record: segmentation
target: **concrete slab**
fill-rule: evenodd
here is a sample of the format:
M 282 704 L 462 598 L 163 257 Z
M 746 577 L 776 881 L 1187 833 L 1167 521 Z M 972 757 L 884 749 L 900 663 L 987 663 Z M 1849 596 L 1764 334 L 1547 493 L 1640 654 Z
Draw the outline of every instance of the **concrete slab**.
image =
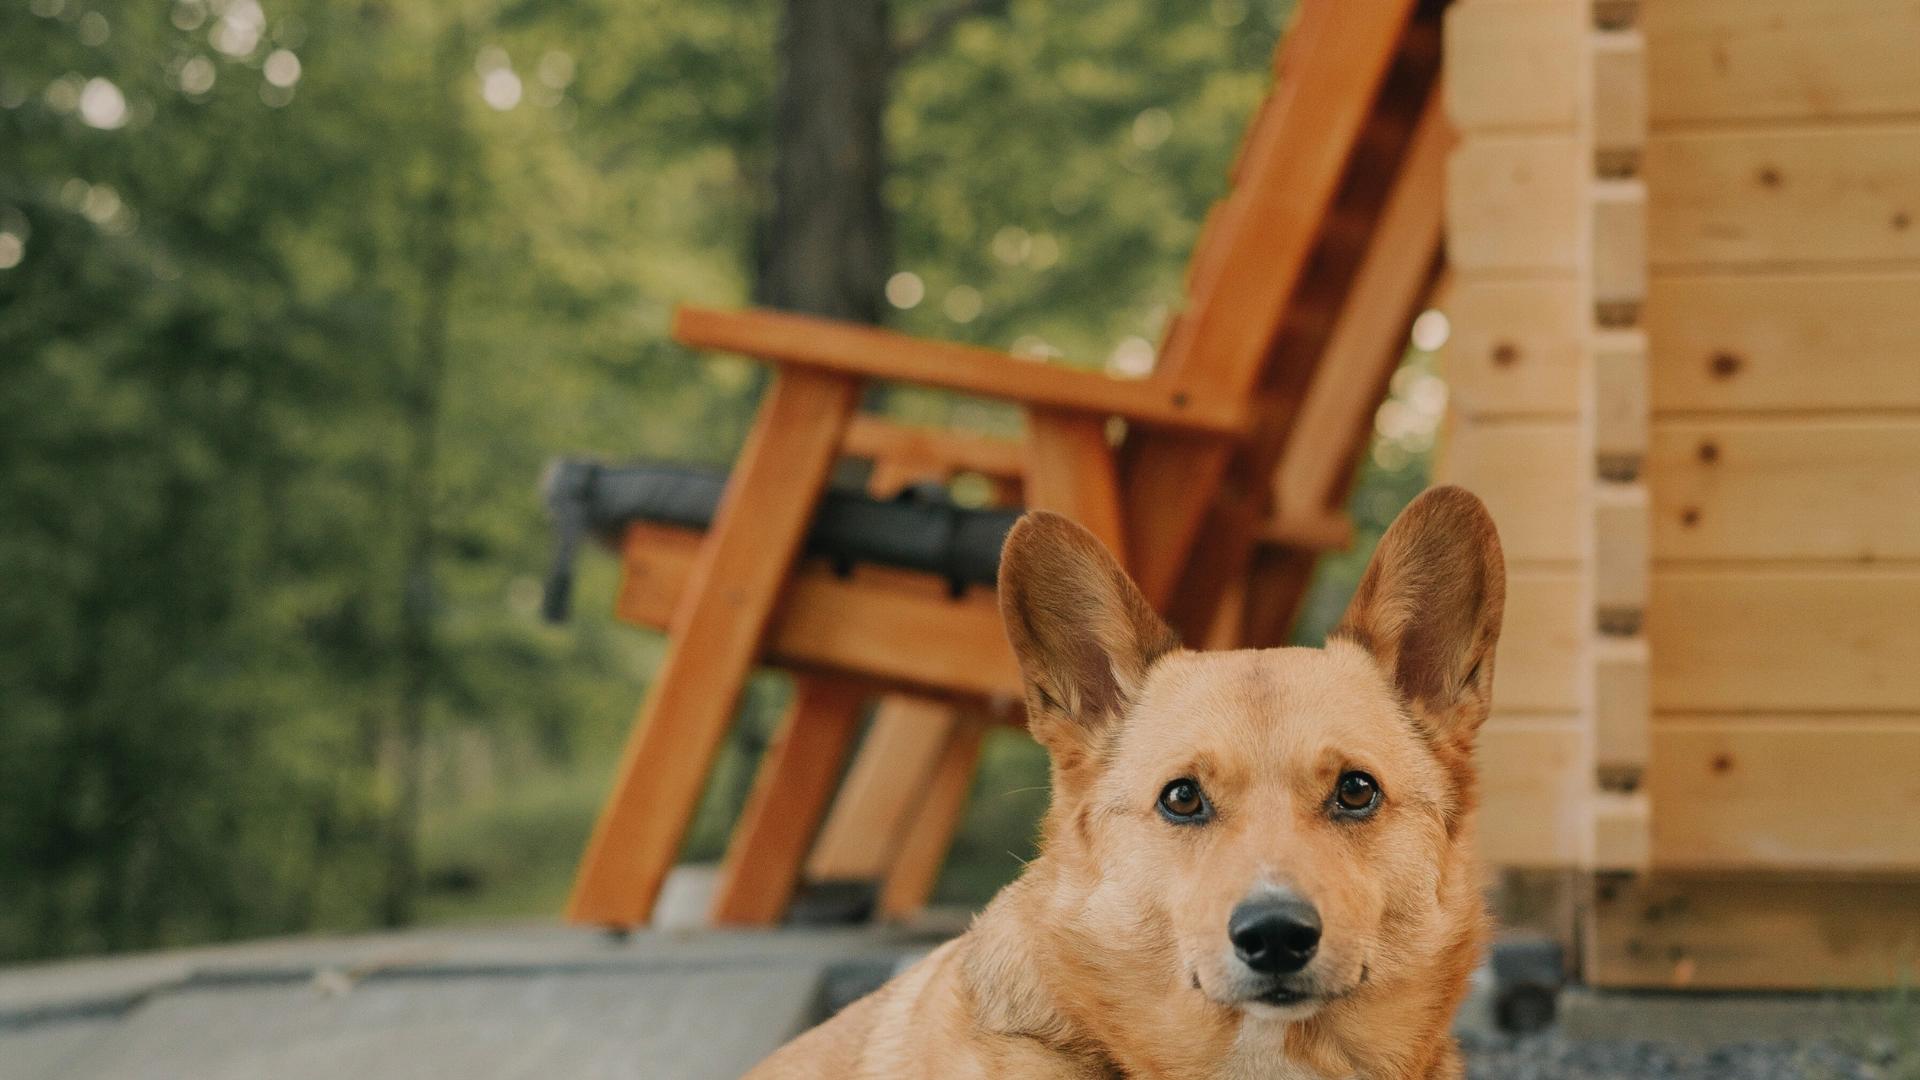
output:
M 80 1052 L 55 1061 L 44 1077 L 93 1077 L 102 1080 L 208 1080 L 475 1077 L 522 1080 L 550 1077 L 716 1079 L 736 1077 L 804 1026 L 821 974 L 812 962 L 787 962 L 751 969 L 662 972 L 587 972 L 376 977 L 343 990 L 322 981 L 254 987 L 239 984 L 180 990 L 155 998 Z
M 735 1076 L 806 1026 L 846 970 L 885 971 L 940 939 L 944 934 L 888 929 L 733 932 L 646 932 L 622 938 L 592 931 L 539 925 L 293 939 L 0 970 L 0 1075 L 9 1080 L 170 1080 L 176 1078 L 401 1078 L 638 1077 L 694 1080 Z

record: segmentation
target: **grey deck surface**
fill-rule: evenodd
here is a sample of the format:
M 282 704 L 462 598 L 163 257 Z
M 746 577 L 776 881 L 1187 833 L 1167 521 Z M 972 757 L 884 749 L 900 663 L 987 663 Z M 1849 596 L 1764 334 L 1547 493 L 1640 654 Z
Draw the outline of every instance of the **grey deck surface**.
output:
M 866 985 L 960 927 L 949 918 L 924 930 L 649 931 L 620 941 L 599 932 L 535 925 L 294 939 L 0 969 L 0 1080 L 315 1080 L 597 1078 L 704 1080 L 736 1077 L 814 1019 L 825 988 Z M 1920 1011 L 1872 996 L 1565 993 L 1557 1029 L 1517 1041 L 1493 1029 L 1491 972 L 1483 967 L 1459 1019 L 1475 1080 L 1817 1077 L 1881 1078 L 1920 1076 L 1920 1062 L 1901 1049 L 1920 1043 Z
M 889 965 L 926 951 L 927 937 L 885 931 L 648 932 L 620 941 L 597 932 L 544 925 L 280 941 L 0 969 L 0 1078 L 7 1080 L 337 1078 L 643 1077 L 670 1080 L 734 1077 L 803 1028 L 813 1015 L 824 976 L 845 964 Z

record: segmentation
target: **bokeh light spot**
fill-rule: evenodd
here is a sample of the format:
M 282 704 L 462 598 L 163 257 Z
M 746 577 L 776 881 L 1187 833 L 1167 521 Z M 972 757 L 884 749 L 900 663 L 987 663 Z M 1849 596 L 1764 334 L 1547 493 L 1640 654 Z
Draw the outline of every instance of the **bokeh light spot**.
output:
M 111 26 L 105 15 L 96 11 L 87 13 L 80 19 L 77 29 L 77 35 L 83 44 L 90 47 L 98 47 L 106 43 L 111 35 Z
M 1136 378 L 1150 375 L 1156 363 L 1156 352 L 1152 343 L 1140 336 L 1129 336 L 1118 343 L 1106 362 L 1108 370 L 1117 375 Z
M 995 257 L 1005 264 L 1016 265 L 1026 260 L 1032 251 L 1032 237 L 1026 230 L 1017 226 L 1006 226 L 997 231 L 992 240 L 990 247 Z
M 225 9 L 210 35 L 210 43 L 219 51 L 232 57 L 243 57 L 251 55 L 257 47 L 266 29 L 265 16 L 257 0 L 234 0 Z
M 47 106 L 52 111 L 62 113 L 70 112 L 77 108 L 84 81 L 77 74 L 69 73 L 50 82 L 44 92 L 44 99 Z
M 119 87 L 107 79 L 96 77 L 87 81 L 79 94 L 78 109 L 82 121 L 91 127 L 103 130 L 114 130 L 125 125 L 127 117 L 127 102 Z
M 1436 351 L 1444 347 L 1450 335 L 1450 321 L 1442 311 L 1430 309 L 1421 313 L 1412 325 L 1411 337 L 1414 347 L 1427 352 Z
M 1136 146 L 1143 150 L 1153 150 L 1165 143 L 1172 133 L 1174 124 L 1171 113 L 1164 108 L 1154 107 L 1142 111 L 1136 117 L 1133 124 L 1132 137 Z
M 977 290 L 965 284 L 950 289 L 943 300 L 943 309 L 948 318 L 959 323 L 969 323 L 980 315 L 984 306 L 983 298 Z
M 217 74 L 216 65 L 206 56 L 194 56 L 182 65 L 178 75 L 178 85 L 183 92 L 190 96 L 200 96 L 211 90 L 215 83 Z
M 176 3 L 171 13 L 171 22 L 178 29 L 184 32 L 190 32 L 197 29 L 204 24 L 208 14 L 207 6 L 199 0 L 182 0 Z
M 908 271 L 894 273 L 885 284 L 885 297 L 896 309 L 906 310 L 914 308 L 923 301 L 926 291 L 923 280 L 916 274 Z
M 1029 359 L 1046 360 L 1058 358 L 1064 354 L 1056 347 L 1037 335 L 1026 334 L 1020 336 L 1013 341 L 1009 350 L 1013 355 Z
M 276 87 L 291 88 L 299 81 L 302 73 L 302 65 L 296 54 L 286 49 L 279 49 L 268 55 L 263 66 L 263 75 L 268 82 Z
M 481 93 L 483 100 L 491 107 L 500 111 L 511 110 L 521 101 L 523 88 L 521 79 L 511 68 L 501 67 L 487 71 L 482 78 Z

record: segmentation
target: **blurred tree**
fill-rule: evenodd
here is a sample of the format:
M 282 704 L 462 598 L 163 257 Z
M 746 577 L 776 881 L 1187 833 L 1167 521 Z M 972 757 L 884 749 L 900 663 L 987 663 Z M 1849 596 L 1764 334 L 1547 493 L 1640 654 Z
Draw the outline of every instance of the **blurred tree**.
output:
M 0 507 L 0 957 L 63 953 L 460 914 L 554 910 L 607 779 L 658 643 L 611 620 L 612 560 L 587 560 L 575 622 L 557 631 L 537 619 L 547 536 L 531 489 L 554 451 L 727 462 L 751 419 L 756 369 L 739 360 L 689 357 L 664 339 L 672 302 L 763 299 L 1091 365 L 1147 363 L 1203 212 L 1219 191 L 1288 5 L 1284 2 L 820 0 L 17 0 L 0 8 Z M 1002 795 L 1031 764 L 1031 746 L 1007 744 L 981 782 L 988 795 L 964 848 L 978 873 L 950 895 L 974 895 L 1013 870 L 1035 799 Z M 1012 431 L 1010 410 L 912 391 L 885 403 L 906 418 Z M 725 762 L 692 850 L 718 844 L 748 759 Z M 830 31 L 861 58 L 837 64 L 803 43 Z M 779 686 L 761 682 L 748 695 L 750 724 L 778 705 Z M 844 127 L 858 148 L 834 155 L 820 124 Z M 823 249 L 801 234 L 829 222 Z
M 892 259 L 890 222 L 881 195 L 886 163 L 881 121 L 893 62 L 888 0 L 785 0 L 778 49 L 779 75 L 769 213 L 759 239 L 754 299 L 765 305 L 866 322 L 879 322 L 883 285 Z

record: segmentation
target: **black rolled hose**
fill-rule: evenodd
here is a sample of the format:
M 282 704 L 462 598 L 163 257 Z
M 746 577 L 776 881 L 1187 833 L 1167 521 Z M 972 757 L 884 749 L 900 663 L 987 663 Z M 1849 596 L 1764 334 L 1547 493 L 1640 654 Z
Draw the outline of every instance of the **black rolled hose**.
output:
M 992 585 L 996 579 L 1001 545 L 1021 510 L 970 508 L 956 506 L 938 486 L 913 487 L 894 499 L 882 500 L 859 491 L 830 488 L 823 497 L 806 537 L 806 553 L 827 558 L 844 572 L 863 563 L 927 572 L 945 578 L 956 594 L 971 585 Z M 697 529 L 710 526 L 726 486 L 724 470 L 676 464 L 604 465 L 591 460 L 561 458 L 548 465 L 541 490 L 555 529 L 555 556 L 545 584 L 542 613 L 549 622 L 564 622 L 569 612 L 574 560 L 581 540 L 588 532 L 614 538 L 626 524 L 639 521 Z

